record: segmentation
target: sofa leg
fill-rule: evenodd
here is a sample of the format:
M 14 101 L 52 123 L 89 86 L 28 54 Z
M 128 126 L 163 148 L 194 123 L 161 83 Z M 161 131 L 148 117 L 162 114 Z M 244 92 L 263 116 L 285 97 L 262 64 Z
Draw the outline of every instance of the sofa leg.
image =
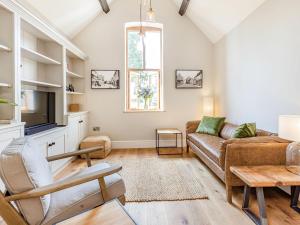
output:
M 186 144 L 186 150 L 188 154 L 189 152 L 189 146 L 187 142 Z
M 125 195 L 121 195 L 123 196 L 118 197 L 118 199 L 122 205 L 125 205 L 126 200 Z
M 231 204 L 232 204 L 232 186 L 231 185 L 227 185 L 226 183 L 226 194 L 227 202 Z

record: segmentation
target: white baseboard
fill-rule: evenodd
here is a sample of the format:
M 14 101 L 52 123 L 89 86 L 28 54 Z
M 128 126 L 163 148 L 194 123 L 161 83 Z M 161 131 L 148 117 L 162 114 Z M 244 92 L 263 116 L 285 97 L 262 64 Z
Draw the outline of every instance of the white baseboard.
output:
M 112 141 L 112 148 L 115 149 L 119 149 L 136 148 L 155 148 L 156 146 L 156 141 L 154 140 L 133 140 L 129 141 Z M 166 146 L 175 146 L 175 140 L 160 140 L 160 145 L 161 147 Z M 180 139 L 178 139 L 178 147 L 181 147 Z M 183 142 L 183 146 L 185 147 L 185 139 Z

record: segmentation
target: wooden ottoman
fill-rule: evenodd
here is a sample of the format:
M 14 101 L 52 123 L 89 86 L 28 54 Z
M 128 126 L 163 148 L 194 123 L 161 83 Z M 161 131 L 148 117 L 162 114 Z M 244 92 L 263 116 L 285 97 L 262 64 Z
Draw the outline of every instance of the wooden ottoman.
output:
M 91 136 L 86 138 L 81 142 L 80 147 L 80 149 L 84 149 L 93 147 L 100 146 L 104 148 L 99 149 L 99 151 L 91 153 L 90 156 L 90 158 L 102 159 L 106 158 L 111 151 L 111 141 L 109 137 L 107 136 Z M 80 157 L 85 158 L 85 154 Z

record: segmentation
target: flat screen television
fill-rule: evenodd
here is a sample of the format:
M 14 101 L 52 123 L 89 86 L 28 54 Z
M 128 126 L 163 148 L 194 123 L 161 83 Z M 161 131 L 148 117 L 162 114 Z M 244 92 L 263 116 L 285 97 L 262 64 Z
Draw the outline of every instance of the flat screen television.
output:
M 25 122 L 25 135 L 29 135 L 50 129 L 56 127 L 55 118 L 55 92 L 47 92 L 32 90 L 22 90 L 21 97 L 22 102 L 21 109 L 21 114 L 22 122 Z

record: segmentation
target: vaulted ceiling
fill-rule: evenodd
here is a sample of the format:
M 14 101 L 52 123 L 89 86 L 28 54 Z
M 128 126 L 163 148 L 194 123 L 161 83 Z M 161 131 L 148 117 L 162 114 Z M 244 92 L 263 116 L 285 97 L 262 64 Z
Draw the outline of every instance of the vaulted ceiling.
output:
M 191 0 L 190 4 L 187 11 L 186 16 L 214 43 L 221 39 L 226 34 L 240 23 L 266 0 Z M 28 6 L 44 17 L 60 30 L 66 35 L 71 38 L 75 36 L 96 17 L 101 14 L 101 16 L 105 16 L 101 8 L 98 0 L 21 0 L 17 0 Z M 168 0 L 174 2 L 179 10 L 182 0 Z M 152 0 L 155 7 L 159 7 L 159 0 Z M 114 1 L 120 1 L 118 0 L 107 0 L 109 5 Z M 130 0 L 134 2 L 139 0 Z

